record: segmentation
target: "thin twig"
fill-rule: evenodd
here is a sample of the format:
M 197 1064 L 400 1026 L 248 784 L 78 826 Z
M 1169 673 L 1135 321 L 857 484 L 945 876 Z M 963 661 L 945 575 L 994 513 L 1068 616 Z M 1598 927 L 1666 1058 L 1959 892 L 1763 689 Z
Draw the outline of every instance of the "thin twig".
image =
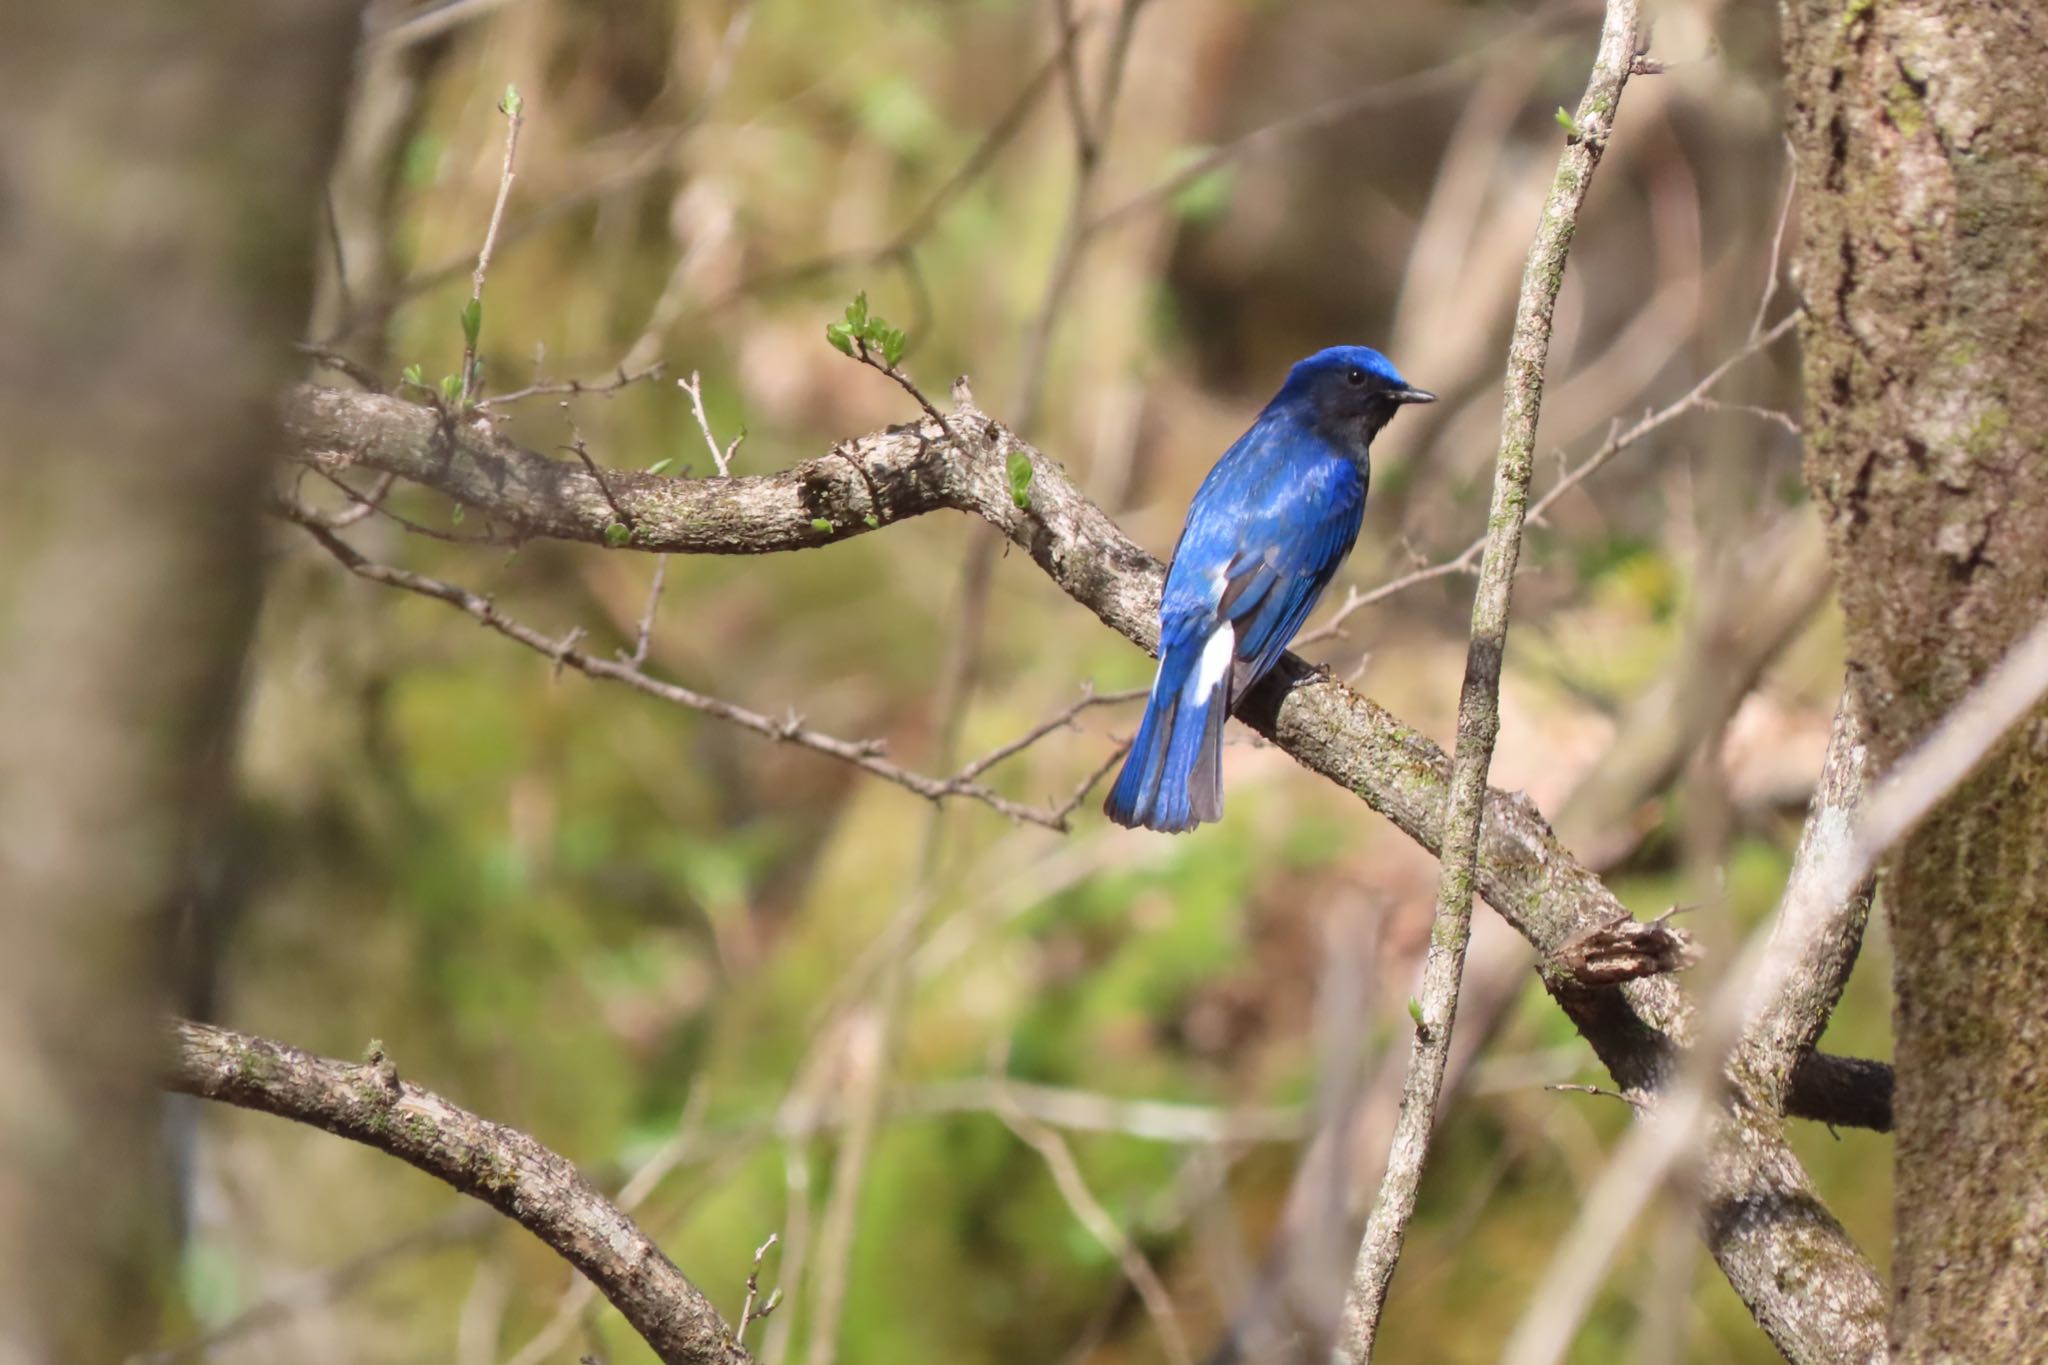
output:
M 287 507 L 282 513 L 299 524 L 352 573 L 369 580 L 438 600 L 466 613 L 481 624 L 553 661 L 557 666 L 622 683 L 663 700 L 717 717 L 762 736 L 802 747 L 846 762 L 936 803 L 955 797 L 977 801 L 1013 820 L 1065 832 L 1065 818 L 1055 812 L 1018 803 L 976 783 L 926 777 L 883 759 L 880 741 L 848 741 L 811 729 L 796 715 L 780 721 L 732 703 L 650 677 L 628 661 L 608 660 L 574 647 L 573 638 L 554 639 L 503 614 L 490 599 L 459 586 L 367 559 L 303 510 Z
M 630 544 L 631 533 L 637 526 L 631 513 L 621 505 L 608 479 L 590 454 L 580 431 L 571 419 L 571 439 L 566 448 L 572 451 L 595 480 L 617 519 L 616 525 L 623 526 L 627 533 L 625 541 Z M 568 406 L 566 400 L 561 405 L 566 416 Z
M 1104 757 L 1100 764 L 1078 783 L 1074 791 L 1054 812 L 1062 818 L 1070 817 L 1087 800 L 1094 789 L 1122 760 L 1129 750 L 1131 741 L 1125 741 L 1114 746 Z
M 664 553 L 657 556 L 655 570 L 642 614 L 637 627 L 634 646 L 630 654 L 623 655 L 626 662 L 638 670 L 646 664 L 658 607 L 664 588 L 669 556 Z
M 912 378 L 897 365 L 871 350 L 863 338 L 855 338 L 854 359 L 882 374 L 896 384 L 916 402 L 930 420 L 937 424 L 950 446 L 964 452 L 971 448 L 962 445 L 948 420 L 937 408 Z
M 779 1278 L 794 1289 L 801 1286 L 806 1268 L 810 1237 L 811 1209 L 809 1194 L 811 1181 L 809 1145 L 801 1136 L 785 1136 L 782 1143 L 785 1199 L 785 1240 Z M 786 1358 L 797 1315 L 792 1311 L 776 1321 L 764 1337 L 761 1354 L 765 1365 L 781 1365 Z
M 1638 1110 L 1647 1108 L 1645 1103 L 1633 1097 L 1618 1091 L 1589 1084 L 1567 1083 L 1554 1083 L 1543 1086 L 1546 1091 L 1583 1094 L 1613 1099 L 1625 1103 Z M 1640 71 L 1634 74 L 1645 74 Z
M 1537 525 L 1561 498 L 1622 453 L 1672 421 L 1691 412 L 1717 409 L 1724 406 L 1707 396 L 1738 364 L 1772 345 L 1795 328 L 1799 314 L 1795 311 L 1746 343 L 1706 375 L 1685 394 L 1664 407 L 1648 413 L 1627 428 L 1617 430 L 1590 455 L 1566 472 L 1528 509 L 1526 520 Z M 1296 647 L 1337 636 L 1352 615 L 1422 583 L 1456 574 L 1472 574 L 1488 540 L 1483 534 L 1450 558 L 1409 571 L 1364 592 L 1352 589 L 1328 622 L 1296 639 Z M 1740 408 L 1787 426 L 1797 435 L 1798 427 L 1788 415 L 1770 410 Z
M 743 1345 L 747 1329 L 751 1324 L 767 1319 L 783 1300 L 780 1288 L 773 1290 L 765 1303 L 756 1312 L 756 1303 L 759 1290 L 759 1277 L 763 1261 L 768 1251 L 774 1247 L 780 1239 L 779 1233 L 770 1233 L 767 1239 L 756 1249 L 746 1281 L 746 1293 L 741 1314 L 734 1331 L 735 1341 Z
M 1698 404 L 1699 409 L 1706 411 L 1731 413 L 1751 416 L 1779 427 L 1792 436 L 1798 437 L 1804 434 L 1796 419 L 1790 413 L 1756 404 L 1747 404 L 1714 399 L 1701 399 Z
M 130 1358 L 128 1365 L 174 1365 L 205 1356 L 243 1337 L 275 1329 L 299 1315 L 334 1304 L 364 1288 L 369 1282 L 403 1260 L 436 1252 L 454 1244 L 478 1239 L 498 1225 L 491 1211 L 478 1203 L 463 1204 L 427 1225 L 395 1236 L 379 1245 L 319 1269 L 295 1275 L 205 1334 L 173 1346 Z
M 383 392 L 383 386 L 377 375 L 345 354 L 328 346 L 302 341 L 295 344 L 294 349 L 312 359 L 320 365 L 343 374 L 369 392 Z
M 1002 151 L 1022 128 L 1052 82 L 1066 56 L 1090 21 L 1085 16 L 1063 30 L 1056 48 L 1028 78 L 976 147 L 895 234 L 878 246 L 826 253 L 784 266 L 771 267 L 740 280 L 708 306 L 714 308 L 754 291 L 803 283 L 852 266 L 906 261 L 938 222 L 947 206 L 991 168 Z
M 1576 222 L 1628 79 L 1638 28 L 1636 0 L 1609 0 L 1596 60 L 1528 257 L 1509 355 L 1500 449 L 1477 590 L 1439 853 L 1441 868 L 1433 926 L 1425 959 L 1409 1067 L 1387 1165 L 1362 1242 L 1344 1308 L 1338 1345 L 1340 1358 L 1357 1365 L 1369 1361 L 1380 1318 L 1415 1203 L 1443 1085 L 1470 928 L 1488 773 L 1499 725 L 1499 690 L 1512 591 L 1528 497 L 1552 316 Z
M 1103 694 L 1095 694 L 1091 684 L 1085 688 L 1083 696 L 1012 741 L 1006 743 L 964 766 L 955 775 L 955 780 L 969 781 L 1056 731 L 1070 726 L 1082 712 L 1094 707 L 1121 704 L 1148 696 L 1149 688 L 1137 688 Z
M 604 380 L 537 381 L 525 387 L 481 399 L 476 406 L 481 410 L 499 407 L 537 396 L 586 396 L 609 397 L 634 384 L 658 378 L 665 367 L 665 362 L 657 361 L 645 367 L 630 372 L 622 365 L 617 367 L 613 375 Z
M 515 170 L 517 146 L 523 122 L 523 103 L 510 87 L 499 107 L 507 119 L 507 131 L 500 181 L 485 235 L 472 276 L 470 307 L 479 317 L 487 275 L 505 209 L 516 174 Z M 459 405 L 466 410 L 475 398 L 478 378 L 476 350 L 480 327 L 466 324 Z
M 1014 423 L 1018 431 L 1030 434 L 1036 426 L 1045 393 L 1051 342 L 1066 301 L 1079 276 L 1080 266 L 1090 244 L 1089 218 L 1106 139 L 1112 125 L 1122 85 L 1121 76 L 1143 0 L 1121 0 L 1102 87 L 1093 116 L 1087 112 L 1085 94 L 1079 87 L 1078 70 L 1070 71 L 1066 85 L 1070 92 L 1069 112 L 1076 149 L 1075 179 L 1059 241 L 1040 302 L 1026 334 Z
M 1191 1365 L 1192 1357 L 1172 1299 L 1149 1260 L 1090 1191 L 1069 1146 L 1057 1133 L 1029 1118 L 1008 1101 L 1000 1084 L 996 1085 L 996 1112 L 1013 1133 L 1039 1153 L 1065 1202 L 1083 1227 L 1114 1257 L 1151 1317 L 1167 1359 L 1175 1365 Z
M 703 403 L 701 378 L 699 372 L 693 370 L 688 380 L 677 380 L 677 386 L 690 395 L 693 413 L 720 477 L 730 477 L 733 456 L 745 437 L 744 430 L 722 448 L 713 432 Z
M 371 515 L 379 515 L 410 533 L 447 543 L 471 545 L 501 545 L 513 542 L 509 538 L 489 529 L 477 534 L 465 534 L 446 531 L 426 525 L 393 510 L 383 503 L 391 487 L 388 479 L 379 479 L 368 492 L 359 492 L 335 474 L 315 465 L 312 471 L 337 489 L 351 504 L 350 508 L 323 519 L 307 511 L 329 529 L 343 529 Z M 459 522 L 463 514 L 462 504 L 457 503 L 453 514 Z
M 332 529 L 343 529 L 356 523 L 381 510 L 383 501 L 389 494 L 396 481 L 396 475 L 388 472 L 379 475 L 367 492 L 358 493 L 352 488 L 348 489 L 352 505 L 328 518 L 326 524 Z
M 1784 139 L 1786 154 L 1786 184 L 1777 224 L 1773 236 L 1764 285 L 1750 333 L 1752 339 L 1761 335 L 1771 303 L 1776 294 L 1782 250 L 1787 237 L 1792 210 L 1796 198 L 1798 161 L 1788 133 Z
M 1192 183 L 1234 161 L 1306 133 L 1370 112 L 1378 111 L 1461 84 L 1470 70 L 1510 45 L 1526 44 L 1532 36 L 1587 8 L 1576 0 L 1563 0 L 1543 8 L 1489 42 L 1436 65 L 1335 98 L 1314 107 L 1285 116 L 1224 143 L 1090 219 L 1082 230 L 1089 238 L 1146 209 L 1166 202 Z

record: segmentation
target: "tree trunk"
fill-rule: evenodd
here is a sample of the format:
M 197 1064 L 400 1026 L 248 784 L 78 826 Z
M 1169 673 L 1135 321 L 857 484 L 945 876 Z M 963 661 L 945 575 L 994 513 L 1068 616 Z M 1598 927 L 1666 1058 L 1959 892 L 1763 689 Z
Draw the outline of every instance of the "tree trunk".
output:
M 1811 313 L 1804 328 L 1809 482 L 1826 515 L 1846 622 L 1851 672 L 1874 761 L 1881 769 L 1933 726 L 2048 606 L 2048 101 L 2048 23 L 2035 5 L 1833 0 L 1785 7 L 1790 117 L 1804 209 L 1796 276 Z M 1896 949 L 1897 1171 L 1892 1347 L 1901 1361 L 2035 1359 L 2048 1337 L 2048 969 L 2048 707 L 2030 715 L 1891 860 L 1883 887 Z
M 170 910 L 179 892 L 190 836 L 218 798 L 242 654 L 257 599 L 258 503 L 277 440 L 271 413 L 303 321 L 321 170 L 354 39 L 337 0 L 258 5 L 97 0 L 87 5 L 7 5 L 0 17 L 0 396 L 0 926 L 0 1362 L 119 1360 L 154 1327 L 163 1248 L 156 1062 Z

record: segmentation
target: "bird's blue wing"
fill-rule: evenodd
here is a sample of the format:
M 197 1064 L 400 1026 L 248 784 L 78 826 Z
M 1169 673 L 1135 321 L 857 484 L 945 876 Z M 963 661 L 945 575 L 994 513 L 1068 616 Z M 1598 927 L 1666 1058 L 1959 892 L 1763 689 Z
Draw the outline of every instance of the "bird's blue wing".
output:
M 1276 662 L 1356 539 L 1365 495 L 1364 470 L 1294 417 L 1268 413 L 1226 453 L 1196 492 L 1162 596 L 1160 662 L 1145 715 L 1104 809 L 1118 823 L 1176 832 L 1220 817 L 1222 731 L 1236 700 Z
M 1186 642 L 1198 647 L 1220 621 L 1231 621 L 1236 634 L 1233 700 L 1274 666 L 1356 540 L 1366 493 L 1364 471 L 1319 439 L 1289 422 L 1263 422 L 1254 426 L 1219 462 L 1196 495 L 1170 571 L 1162 605 L 1162 646 Z

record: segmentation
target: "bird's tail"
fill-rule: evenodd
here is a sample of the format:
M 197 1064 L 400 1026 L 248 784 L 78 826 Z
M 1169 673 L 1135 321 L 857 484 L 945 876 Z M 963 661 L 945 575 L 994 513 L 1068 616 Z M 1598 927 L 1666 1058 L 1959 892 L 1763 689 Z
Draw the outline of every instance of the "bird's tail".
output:
M 1179 833 L 1222 817 L 1221 763 L 1223 734 L 1230 707 L 1232 630 L 1226 623 L 1199 651 L 1191 643 L 1169 648 L 1163 656 L 1140 728 L 1103 807 L 1109 818 L 1120 825 Z

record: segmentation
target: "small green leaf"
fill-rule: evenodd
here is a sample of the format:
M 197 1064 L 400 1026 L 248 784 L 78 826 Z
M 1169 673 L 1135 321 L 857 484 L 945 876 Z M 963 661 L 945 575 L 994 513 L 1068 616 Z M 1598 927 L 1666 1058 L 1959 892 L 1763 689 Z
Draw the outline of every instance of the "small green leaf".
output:
M 620 522 L 613 522 L 605 527 L 604 538 L 610 548 L 622 548 L 630 542 L 632 534 L 631 528 Z
M 668 457 L 657 461 L 647 467 L 645 472 L 651 475 L 658 475 L 663 473 L 675 463 L 674 457 Z
M 853 327 L 847 323 L 840 320 L 826 325 L 825 333 L 829 343 L 844 354 L 851 356 L 855 353 Z
M 880 339 L 885 361 L 889 367 L 894 368 L 903 356 L 907 343 L 906 334 L 902 329 L 884 328 Z
M 1408 1013 L 1418 1029 L 1423 1026 L 1424 1018 L 1422 1006 L 1417 999 L 1410 997 L 1407 1002 Z
M 424 388 L 422 368 L 419 363 L 415 362 L 406 366 L 401 373 L 401 383 L 418 388 Z
M 465 517 L 465 508 L 461 503 L 456 503 L 452 506 L 450 522 L 455 525 L 461 525 Z
M 1006 469 L 1010 494 L 1015 505 L 1022 510 L 1028 510 L 1031 505 L 1030 491 L 1034 474 L 1032 463 L 1022 450 L 1012 449 L 1006 457 Z
M 1555 118 L 1560 127 L 1564 129 L 1568 136 L 1575 139 L 1581 135 L 1579 126 L 1574 116 L 1563 107 L 1559 106 L 1556 111 Z
M 480 298 L 472 298 L 466 305 L 459 316 L 466 343 L 473 350 L 478 342 L 483 314 Z
M 845 315 L 846 320 L 854 330 L 859 331 L 865 328 L 869 318 L 867 297 L 864 290 L 857 293 L 853 301 L 846 310 Z
M 811 526 L 814 531 L 823 534 L 832 534 L 835 529 L 834 523 L 829 519 L 822 517 L 812 518 Z
M 508 83 L 500 105 L 501 110 L 509 116 L 516 119 L 520 116 L 523 110 L 523 102 L 515 85 Z
M 460 397 L 462 390 L 462 384 L 459 376 L 452 374 L 444 376 L 440 382 L 440 391 L 445 400 L 453 402 Z
M 863 517 L 864 524 L 870 529 L 878 529 L 880 524 L 878 517 L 873 513 L 869 513 Z

